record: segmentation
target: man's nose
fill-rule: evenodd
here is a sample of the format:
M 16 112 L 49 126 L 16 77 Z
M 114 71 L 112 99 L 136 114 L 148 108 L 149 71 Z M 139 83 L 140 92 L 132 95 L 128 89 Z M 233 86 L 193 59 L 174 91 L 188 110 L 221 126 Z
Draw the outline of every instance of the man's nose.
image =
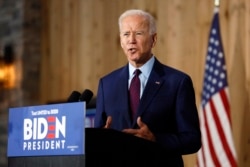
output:
M 129 43 L 135 43 L 136 41 L 136 35 L 133 33 L 131 33 L 129 37 Z

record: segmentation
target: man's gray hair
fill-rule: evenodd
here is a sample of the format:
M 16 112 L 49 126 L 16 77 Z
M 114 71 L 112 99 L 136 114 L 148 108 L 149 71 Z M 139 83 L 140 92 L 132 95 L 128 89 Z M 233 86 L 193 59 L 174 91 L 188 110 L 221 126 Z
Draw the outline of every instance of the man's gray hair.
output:
M 139 9 L 132 9 L 128 10 L 121 14 L 118 21 L 119 29 L 120 31 L 121 29 L 122 20 L 128 16 L 139 15 L 137 16 L 142 16 L 148 21 L 149 25 L 149 30 L 151 35 L 156 33 L 157 30 L 155 20 L 153 16 L 149 13 Z

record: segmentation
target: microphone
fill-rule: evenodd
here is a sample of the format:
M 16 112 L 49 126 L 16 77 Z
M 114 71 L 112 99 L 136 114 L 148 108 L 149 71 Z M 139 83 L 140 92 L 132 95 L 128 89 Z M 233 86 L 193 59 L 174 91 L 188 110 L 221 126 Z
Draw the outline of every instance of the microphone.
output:
M 78 102 L 79 100 L 79 98 L 81 95 L 82 94 L 77 91 L 72 91 L 71 95 L 68 97 L 67 102 Z
M 85 101 L 86 103 L 87 105 L 91 99 L 93 95 L 93 92 L 91 90 L 87 89 L 85 89 L 81 95 L 80 94 L 79 101 Z

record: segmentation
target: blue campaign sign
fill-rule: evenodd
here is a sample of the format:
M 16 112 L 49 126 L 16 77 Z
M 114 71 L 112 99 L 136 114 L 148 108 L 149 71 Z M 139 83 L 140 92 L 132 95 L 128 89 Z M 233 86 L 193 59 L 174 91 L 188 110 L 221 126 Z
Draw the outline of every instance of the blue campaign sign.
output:
M 60 155 L 81 155 L 85 154 L 85 150 L 84 146 L 85 140 L 85 124 L 86 106 L 85 102 L 75 102 L 73 103 L 66 103 L 35 106 L 22 107 L 16 108 L 10 108 L 9 111 L 8 147 L 7 152 L 7 157 L 26 156 L 37 156 Z

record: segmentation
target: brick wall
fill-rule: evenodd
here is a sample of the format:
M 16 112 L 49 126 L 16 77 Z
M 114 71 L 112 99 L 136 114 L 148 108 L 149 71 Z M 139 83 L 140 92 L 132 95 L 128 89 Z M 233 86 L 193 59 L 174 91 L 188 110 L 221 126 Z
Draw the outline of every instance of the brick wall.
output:
M 0 59 L 4 54 L 4 49 L 8 44 L 13 48 L 14 54 L 14 62 L 16 78 L 15 83 L 15 87 L 7 89 L 0 88 L 0 167 L 7 167 L 7 137 L 8 109 L 11 107 L 17 107 L 38 104 L 39 98 L 39 77 L 40 49 L 40 42 L 41 22 L 41 7 L 40 0 L 0 0 Z

